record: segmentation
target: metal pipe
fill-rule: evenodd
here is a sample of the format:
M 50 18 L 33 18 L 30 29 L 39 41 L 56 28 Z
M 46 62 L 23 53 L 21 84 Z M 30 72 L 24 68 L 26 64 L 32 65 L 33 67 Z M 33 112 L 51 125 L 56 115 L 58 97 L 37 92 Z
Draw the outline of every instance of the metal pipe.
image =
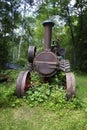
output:
M 52 32 L 52 28 L 54 25 L 54 23 L 50 21 L 44 21 L 43 24 L 45 30 L 44 31 L 44 50 L 50 50 L 51 46 L 51 42 Z

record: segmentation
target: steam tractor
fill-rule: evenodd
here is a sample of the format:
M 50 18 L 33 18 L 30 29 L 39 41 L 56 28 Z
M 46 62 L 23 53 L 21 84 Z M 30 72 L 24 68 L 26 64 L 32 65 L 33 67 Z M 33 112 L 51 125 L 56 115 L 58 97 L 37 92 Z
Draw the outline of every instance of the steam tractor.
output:
M 26 91 L 31 87 L 31 79 L 30 74 L 32 70 L 37 72 L 42 78 L 48 80 L 48 79 L 53 77 L 54 75 L 59 74 L 60 71 L 64 71 L 65 73 L 65 78 L 66 80 L 65 87 L 64 87 L 66 91 L 66 96 L 69 98 L 76 94 L 76 90 L 75 79 L 74 74 L 70 72 L 70 65 L 69 60 L 67 60 L 63 58 L 65 54 L 65 49 L 62 48 L 61 49 L 57 39 L 56 44 L 54 40 L 53 43 L 53 45 L 51 45 L 52 29 L 52 28 L 54 25 L 54 23 L 48 20 L 43 22 L 44 30 L 44 50 L 42 52 L 38 53 L 36 53 L 36 47 L 34 46 L 29 46 L 28 51 L 28 60 L 29 62 L 28 69 L 25 71 L 20 72 L 17 80 L 16 89 L 16 93 L 17 97 L 22 97 L 24 96 Z

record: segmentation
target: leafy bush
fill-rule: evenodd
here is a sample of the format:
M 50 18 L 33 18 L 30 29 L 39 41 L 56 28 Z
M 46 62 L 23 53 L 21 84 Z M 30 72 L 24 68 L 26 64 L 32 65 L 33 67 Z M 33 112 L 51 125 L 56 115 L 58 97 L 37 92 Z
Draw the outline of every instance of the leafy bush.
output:
M 53 76 L 50 81 L 51 82 L 43 83 L 43 79 L 37 74 L 35 73 L 31 73 L 31 77 L 32 77 L 31 81 L 32 87 L 27 91 L 25 96 L 21 99 L 17 98 L 15 95 L 15 90 L 16 82 L 14 85 L 14 81 L 16 81 L 17 73 L 16 71 L 12 71 L 10 74 L 11 77 L 15 79 L 10 83 L 6 83 L 0 84 L 0 107 L 5 106 L 14 107 L 22 105 L 23 103 L 27 103 L 28 105 L 32 107 L 35 106 L 40 105 L 47 109 L 55 111 L 62 109 L 82 109 L 80 108 L 87 110 L 87 104 L 83 102 L 82 101 L 80 98 L 76 97 L 77 98 L 72 98 L 68 101 L 67 102 L 65 97 L 66 93 L 62 84 L 63 83 L 61 83 L 64 77 L 64 73 L 60 73 L 60 78 L 61 76 L 60 80 L 56 74 L 54 78 Z
M 34 87 L 31 88 L 27 93 L 26 97 L 24 97 L 24 98 L 29 105 L 33 107 L 33 106 L 37 105 L 41 105 L 47 108 L 47 109 L 54 110 L 65 108 L 75 109 L 80 108 L 82 108 L 82 101 L 81 103 L 80 99 L 76 98 L 73 98 L 68 101 L 66 101 L 65 95 L 65 91 L 62 89 L 58 88 L 58 86 L 57 85 L 53 86 L 55 85 L 51 86 L 53 85 L 49 86 L 51 85 L 47 83 L 45 84 L 39 84 L 38 86 Z
M 25 95 L 24 99 L 29 105 L 33 107 L 33 106 L 37 105 L 41 105 L 47 108 L 47 109 L 56 110 L 64 108 L 71 109 L 75 109 L 82 108 L 83 104 L 82 106 L 83 103 L 76 97 L 77 98 L 72 98 L 68 101 L 67 102 L 65 97 L 66 93 L 62 86 L 59 87 L 58 85 L 58 81 L 59 83 L 60 81 L 57 76 L 57 74 L 53 79 L 52 77 L 52 82 L 48 83 L 41 83 L 40 79 L 41 80 L 40 78 L 38 81 L 38 76 L 36 75 L 31 76 L 34 77 L 35 81 L 32 81 L 32 86 L 27 92 L 26 97 Z M 62 77 L 64 77 L 64 74 L 62 73 L 61 74 L 60 73 L 61 77 L 60 79 L 64 79 Z
M 15 86 L 16 86 L 15 82 L 16 84 L 15 80 L 16 82 L 17 72 L 14 70 L 10 71 L 12 70 L 9 71 L 8 69 L 6 72 L 3 72 L 7 74 L 8 72 L 8 75 L 9 81 L 8 81 L 1 83 L 0 84 L 0 107 L 8 107 L 6 106 L 10 107 L 14 107 L 18 105 L 20 105 L 21 101 L 22 100 L 19 100 L 15 94 Z

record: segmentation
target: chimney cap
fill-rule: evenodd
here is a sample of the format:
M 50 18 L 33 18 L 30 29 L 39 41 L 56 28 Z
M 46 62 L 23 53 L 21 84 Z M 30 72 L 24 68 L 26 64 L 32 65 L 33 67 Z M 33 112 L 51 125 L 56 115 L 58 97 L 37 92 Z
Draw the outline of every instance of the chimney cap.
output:
M 42 26 L 51 25 L 53 28 L 54 24 L 52 21 L 48 20 L 44 21 L 42 24 L 44 25 Z

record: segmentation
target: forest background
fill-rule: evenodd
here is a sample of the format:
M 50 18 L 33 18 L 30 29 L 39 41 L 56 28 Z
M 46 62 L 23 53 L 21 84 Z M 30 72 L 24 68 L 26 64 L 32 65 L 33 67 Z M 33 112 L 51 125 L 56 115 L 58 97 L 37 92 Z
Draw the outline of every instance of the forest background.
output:
M 54 22 L 55 24 L 54 28 L 53 29 L 52 40 L 60 39 L 60 45 L 65 48 L 66 48 L 66 56 L 70 61 L 73 68 L 80 71 L 87 72 L 87 21 L 87 1 L 85 0 L 35 0 L 1 0 L 0 3 L 0 67 L 1 71 L 3 68 L 3 64 L 8 62 L 13 63 L 19 63 L 24 66 L 27 62 L 27 54 L 28 46 L 30 45 L 34 45 L 36 46 L 38 51 L 40 51 L 43 47 L 44 29 L 42 25 L 42 22 L 46 20 L 50 20 Z

